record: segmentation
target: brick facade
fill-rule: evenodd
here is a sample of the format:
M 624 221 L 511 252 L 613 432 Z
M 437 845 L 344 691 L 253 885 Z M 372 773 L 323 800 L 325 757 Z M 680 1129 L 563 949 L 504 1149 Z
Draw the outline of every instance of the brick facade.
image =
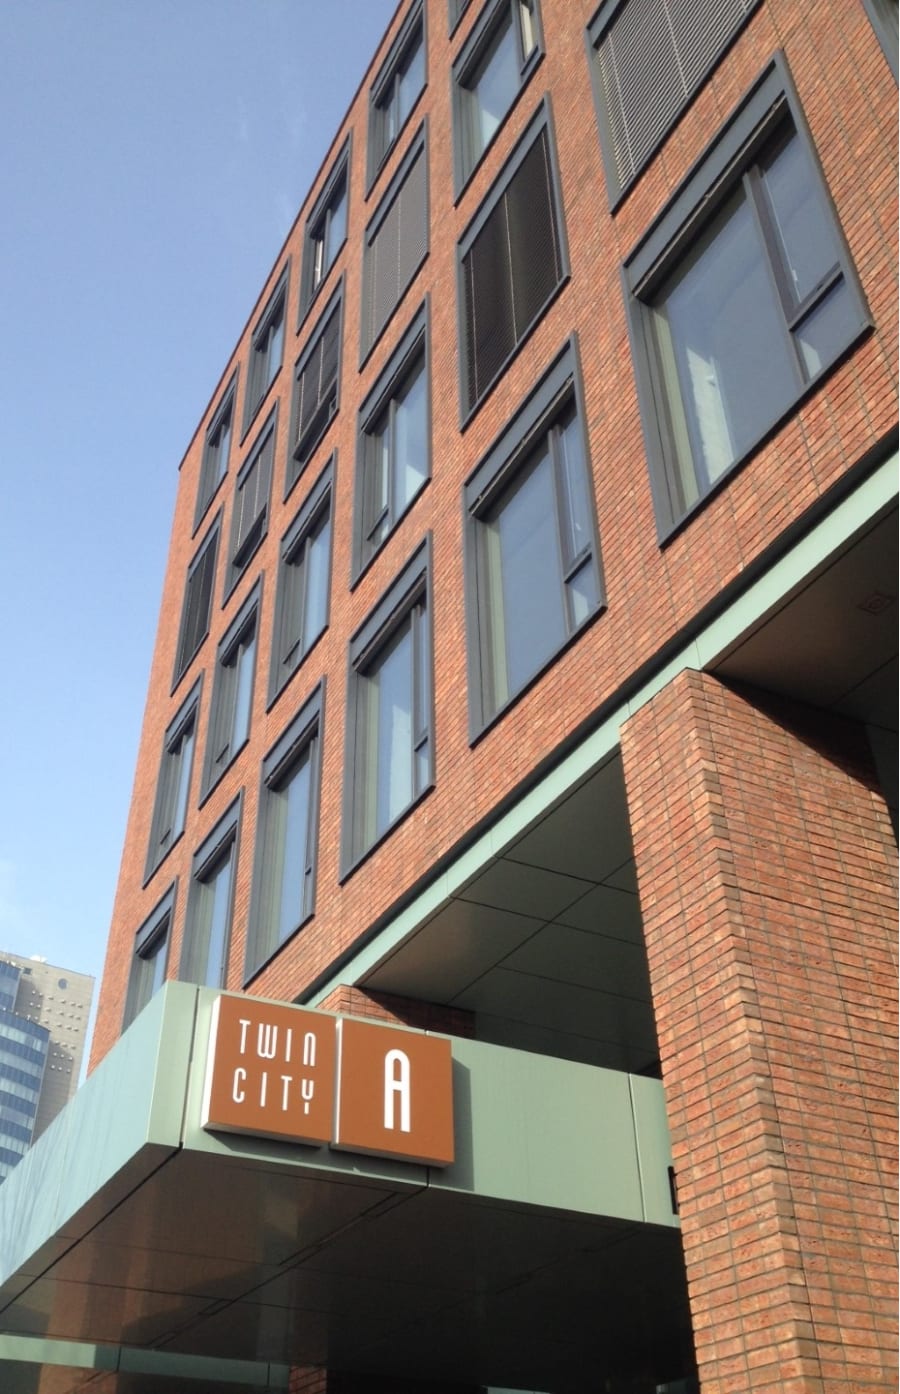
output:
M 174 884 L 167 976 L 178 977 L 194 857 L 220 818 L 241 799 L 225 988 L 283 1000 L 310 1000 L 329 982 L 325 1008 L 460 1036 L 479 1035 L 478 1013 L 343 982 L 344 967 L 579 740 L 628 703 L 708 619 L 744 595 L 748 579 L 786 552 L 890 453 L 897 428 L 897 86 L 861 0 L 766 0 L 758 4 L 623 199 L 609 208 L 586 34 L 597 0 L 538 0 L 541 52 L 467 184 L 454 188 L 452 66 L 486 8 L 471 2 L 451 33 L 446 0 L 425 0 L 426 84 L 384 165 L 368 188 L 369 88 L 413 6 L 402 3 L 326 156 L 181 463 L 169 560 L 93 1047 L 95 1066 L 120 1037 L 136 932 Z M 621 747 L 675 1162 L 702 1390 L 840 1394 L 889 1383 L 892 1273 L 888 1221 L 893 1198 L 890 1060 L 883 1049 L 894 1022 L 895 846 L 859 725 L 685 671 L 625 721 Z M 651 484 L 622 268 L 777 53 L 784 63 L 868 316 L 861 331 L 690 516 L 661 539 Z M 567 342 L 573 344 L 605 603 L 485 730 L 472 737 L 463 486 Z M 349 644 L 423 539 L 430 539 L 434 783 L 353 866 L 344 853 Z M 460 420 L 459 245 L 538 111 L 546 110 L 568 269 L 562 283 L 469 419 Z M 245 971 L 264 761 L 320 683 L 324 683 L 314 913 L 250 974 Z M 428 303 L 431 478 L 358 577 L 353 546 L 360 409 L 419 309 Z M 281 542 L 329 460 L 335 461 L 328 626 L 274 698 L 269 690 Z M 428 252 L 369 354 L 360 360 L 364 240 L 381 198 L 424 125 L 429 189 Z M 248 740 L 207 796 L 200 789 L 219 643 L 258 581 L 257 654 Z M 339 281 L 344 290 L 339 408 L 297 481 L 287 489 L 295 366 Z M 196 748 L 184 831 L 145 877 L 164 732 L 202 674 Z M 226 586 L 237 473 L 277 405 L 274 469 L 265 536 L 234 589 Z M 348 234 L 309 313 L 299 313 L 305 226 L 350 136 Z M 187 568 L 214 517 L 222 529 L 208 636 L 173 686 Z M 253 328 L 287 267 L 284 360 L 251 424 L 243 431 Z M 205 433 L 237 371 L 230 468 L 203 519 L 194 526 Z M 306 1394 L 343 1394 L 336 1372 L 296 1371 L 293 1388 Z
M 896 1154 L 893 1074 L 897 1047 L 895 871 L 896 846 L 864 743 L 856 726 L 751 690 L 733 690 L 705 674 L 686 672 L 623 727 L 623 756 L 671 1129 L 694 1329 L 703 1392 L 753 1389 L 758 1394 L 894 1388 Z

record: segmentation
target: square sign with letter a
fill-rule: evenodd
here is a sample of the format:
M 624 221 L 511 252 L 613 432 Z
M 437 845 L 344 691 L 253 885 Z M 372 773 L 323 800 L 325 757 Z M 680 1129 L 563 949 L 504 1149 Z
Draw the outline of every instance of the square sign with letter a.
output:
M 343 1149 L 404 1159 L 437 1166 L 449 1165 L 454 1159 L 451 1040 L 445 1038 L 406 1031 L 346 1017 L 337 1023 L 339 1088 L 334 1127 L 334 1146 Z

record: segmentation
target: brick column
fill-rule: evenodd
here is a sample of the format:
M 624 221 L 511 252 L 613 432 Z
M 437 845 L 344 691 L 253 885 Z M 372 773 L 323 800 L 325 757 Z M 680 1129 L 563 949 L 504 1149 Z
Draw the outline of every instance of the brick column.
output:
M 895 1195 L 896 1123 L 896 845 L 860 727 L 756 691 L 730 689 L 706 674 L 684 672 L 625 724 L 622 750 L 674 1157 L 694 1332 L 703 1394 L 846 1394 L 896 1388 L 896 1248 L 891 1220 Z
M 372 991 L 341 983 L 318 1005 L 325 1010 L 448 1035 L 472 1038 L 475 1032 L 474 1014 L 467 1010 L 378 991 Z

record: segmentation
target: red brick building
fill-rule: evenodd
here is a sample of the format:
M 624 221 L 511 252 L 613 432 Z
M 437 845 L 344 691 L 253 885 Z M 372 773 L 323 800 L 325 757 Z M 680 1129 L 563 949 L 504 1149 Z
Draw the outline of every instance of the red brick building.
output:
M 453 1038 L 456 1159 L 446 1174 L 422 1166 L 412 1197 L 400 1162 L 345 1168 L 324 1228 L 302 1200 L 285 1236 L 284 1180 L 311 1150 L 271 1141 L 225 1193 L 237 1145 L 218 1142 L 195 1175 L 185 1139 L 154 1163 L 154 1209 L 108 1178 L 91 1193 L 103 1221 L 79 1230 L 71 1273 L 51 1257 L 8 1269 L 8 1312 L 27 1308 L 21 1273 L 56 1295 L 6 1328 L 36 1339 L 108 1342 L 149 1360 L 146 1387 L 92 1365 L 98 1389 L 169 1388 L 166 1373 L 203 1382 L 203 1359 L 223 1362 L 212 1386 L 347 1391 L 530 1390 L 831 1392 L 895 1388 L 897 167 L 896 6 L 879 0 L 732 0 L 469 0 L 403 0 L 377 52 L 182 459 L 168 570 L 94 1042 L 94 1079 L 111 1078 L 164 978 L 442 1033 Z M 200 1234 L 231 1225 L 248 1240 L 229 1260 Z M 97 1319 L 97 1281 L 115 1293 L 116 1320 Z M 633 1166 L 641 1202 L 614 1200 Z M 608 1164 L 600 1199 L 578 1200 Z M 663 1121 L 649 1142 L 642 1099 Z M 262 1230 L 284 1240 L 253 1257 Z

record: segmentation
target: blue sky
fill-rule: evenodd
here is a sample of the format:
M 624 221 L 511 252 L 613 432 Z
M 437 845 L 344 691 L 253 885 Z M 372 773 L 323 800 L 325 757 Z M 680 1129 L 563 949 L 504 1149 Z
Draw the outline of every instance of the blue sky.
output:
M 394 0 L 1 0 L 0 13 L 0 455 L 0 602 L 4 634 L 0 697 L 0 948 L 96 975 L 99 983 L 129 803 L 180 460 L 253 304 L 396 5 Z

